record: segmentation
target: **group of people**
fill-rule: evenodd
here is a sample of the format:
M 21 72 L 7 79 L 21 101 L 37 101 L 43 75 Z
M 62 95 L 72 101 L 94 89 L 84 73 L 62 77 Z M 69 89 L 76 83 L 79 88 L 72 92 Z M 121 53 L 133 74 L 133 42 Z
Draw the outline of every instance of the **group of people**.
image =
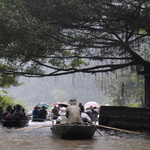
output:
M 13 106 L 8 105 L 5 111 L 4 111 L 2 115 L 3 117 L 3 119 L 8 120 L 21 120 L 26 118 L 26 116 L 25 109 L 21 106 L 23 105 L 18 104 L 14 106 L 14 108 L 11 107 Z
M 46 107 L 44 106 L 40 107 L 42 108 L 35 106 L 33 111 L 32 112 L 33 119 L 46 119 L 47 113 Z
M 79 102 L 79 105 L 77 105 L 77 100 L 75 99 L 71 99 L 70 98 L 69 103 L 68 105 L 64 105 L 63 107 L 60 107 L 60 111 L 58 112 L 59 116 L 56 120 L 57 125 L 59 123 L 69 123 L 69 124 L 73 123 L 80 124 L 84 124 L 85 122 L 89 123 L 93 123 L 91 122 L 96 121 L 89 115 L 88 114 L 90 111 L 86 112 L 85 113 L 84 107 L 81 102 L 80 104 Z M 93 111 L 94 113 L 94 108 L 92 113 L 92 109 L 91 108 L 91 114 L 93 114 L 94 117 Z M 95 113 L 96 115 L 96 112 Z

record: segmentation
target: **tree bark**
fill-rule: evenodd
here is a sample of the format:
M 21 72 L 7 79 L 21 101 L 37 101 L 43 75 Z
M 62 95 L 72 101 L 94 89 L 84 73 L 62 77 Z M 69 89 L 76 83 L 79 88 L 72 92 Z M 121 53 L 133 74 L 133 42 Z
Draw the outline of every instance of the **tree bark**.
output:
M 146 107 L 150 107 L 150 74 L 148 74 L 144 76 L 145 78 L 145 88 L 144 86 L 145 90 L 145 105 Z

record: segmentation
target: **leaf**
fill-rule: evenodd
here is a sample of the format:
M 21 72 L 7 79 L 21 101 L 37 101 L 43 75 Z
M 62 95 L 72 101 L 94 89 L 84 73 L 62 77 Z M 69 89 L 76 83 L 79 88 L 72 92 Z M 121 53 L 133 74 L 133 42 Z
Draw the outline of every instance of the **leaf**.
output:
M 8 94 L 8 92 L 4 90 L 0 90 L 1 91 L 6 94 Z

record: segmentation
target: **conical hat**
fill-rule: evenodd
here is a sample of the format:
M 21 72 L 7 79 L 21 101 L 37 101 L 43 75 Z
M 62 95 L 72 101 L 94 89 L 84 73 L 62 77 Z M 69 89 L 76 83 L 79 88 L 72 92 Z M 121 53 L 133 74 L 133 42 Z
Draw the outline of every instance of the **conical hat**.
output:
M 62 102 L 60 102 L 59 106 L 61 107 L 65 106 L 69 106 L 70 104 L 66 101 Z

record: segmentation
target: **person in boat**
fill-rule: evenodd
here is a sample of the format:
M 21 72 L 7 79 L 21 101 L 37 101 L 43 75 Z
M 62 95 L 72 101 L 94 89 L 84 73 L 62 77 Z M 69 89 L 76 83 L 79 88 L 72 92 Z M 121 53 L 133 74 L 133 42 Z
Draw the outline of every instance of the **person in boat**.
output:
M 64 101 L 58 104 L 60 105 L 57 106 L 61 107 L 65 107 L 65 108 L 69 106 L 70 104 L 66 101 Z
M 46 119 L 47 114 L 48 114 L 45 106 L 42 106 L 42 109 L 40 111 L 40 118 L 42 119 Z
M 92 121 L 90 117 L 89 118 L 88 113 L 87 115 L 84 111 L 84 107 L 81 102 L 80 104 L 79 102 L 79 106 L 81 110 L 81 117 L 83 121 L 83 122 L 92 123 Z
M 92 112 L 92 122 L 93 120 L 96 124 L 98 113 L 96 110 L 96 107 L 90 106 L 90 108 Z
M 33 111 L 32 112 L 33 119 L 36 119 L 40 117 L 40 111 L 38 107 L 36 106 L 35 106 Z
M 84 112 L 84 107 L 81 102 L 80 104 L 79 102 L 79 106 L 81 110 L 81 112 Z
M 22 110 L 23 107 L 21 105 L 17 104 L 14 109 L 14 111 L 13 115 L 15 120 L 21 120 L 25 118 L 25 113 L 23 109 Z
M 55 105 L 54 108 L 52 110 L 52 116 L 53 114 L 52 119 L 57 119 L 59 115 L 58 113 L 59 111 L 57 107 Z
M 60 115 L 56 120 L 56 124 L 62 123 L 66 123 L 67 121 L 66 112 L 66 108 L 65 107 L 61 107 L 59 112 L 57 113 Z
M 94 115 L 92 111 L 92 107 L 93 108 L 91 105 L 88 109 L 87 107 L 85 113 L 89 116 L 92 121 L 96 120 L 94 119 Z
M 70 99 L 69 102 L 70 105 L 68 106 L 66 110 L 66 114 L 67 118 L 68 118 L 67 123 L 71 124 L 72 123 L 83 124 L 83 121 L 81 117 L 81 111 L 80 107 L 75 104 L 77 104 L 77 100 L 75 99 Z
M 2 115 L 4 119 L 9 120 L 13 120 L 14 119 L 13 114 L 13 110 L 11 106 L 9 104 L 6 109 L 3 113 Z

